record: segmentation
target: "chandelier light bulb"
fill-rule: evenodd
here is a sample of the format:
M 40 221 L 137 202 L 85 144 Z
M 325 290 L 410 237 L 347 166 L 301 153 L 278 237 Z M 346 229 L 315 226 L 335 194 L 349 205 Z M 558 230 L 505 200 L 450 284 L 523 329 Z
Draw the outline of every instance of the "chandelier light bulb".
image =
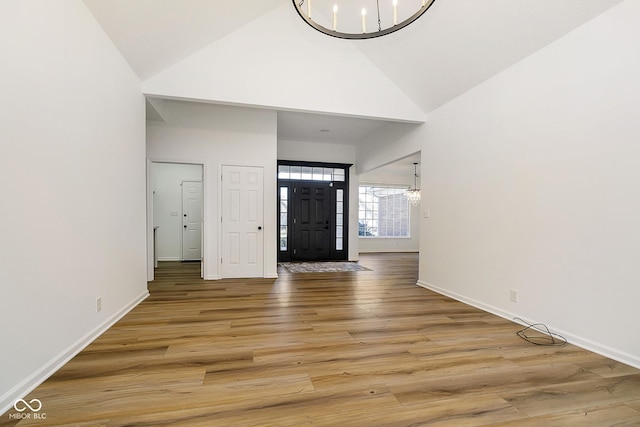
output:
M 393 3 L 393 25 L 396 26 L 397 24 L 397 10 L 398 0 L 393 0 L 392 5 Z
M 362 19 L 362 33 L 365 34 L 366 32 L 366 10 L 364 7 L 361 11 Z

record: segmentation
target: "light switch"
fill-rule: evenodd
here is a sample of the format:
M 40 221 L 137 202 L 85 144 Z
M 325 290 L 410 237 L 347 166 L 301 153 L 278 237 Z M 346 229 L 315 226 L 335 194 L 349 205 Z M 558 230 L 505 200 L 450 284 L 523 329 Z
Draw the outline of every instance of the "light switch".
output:
M 430 210 L 425 210 L 423 214 L 423 217 L 426 218 L 430 218 Z

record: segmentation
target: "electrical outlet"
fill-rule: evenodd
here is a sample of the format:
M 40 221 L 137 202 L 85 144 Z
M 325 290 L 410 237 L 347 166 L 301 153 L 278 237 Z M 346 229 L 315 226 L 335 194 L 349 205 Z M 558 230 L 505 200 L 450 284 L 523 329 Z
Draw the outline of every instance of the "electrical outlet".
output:
M 102 308 L 102 298 L 100 297 L 96 299 L 96 312 L 100 312 Z
M 515 303 L 519 302 L 518 301 L 518 294 L 517 290 L 510 289 L 510 300 Z

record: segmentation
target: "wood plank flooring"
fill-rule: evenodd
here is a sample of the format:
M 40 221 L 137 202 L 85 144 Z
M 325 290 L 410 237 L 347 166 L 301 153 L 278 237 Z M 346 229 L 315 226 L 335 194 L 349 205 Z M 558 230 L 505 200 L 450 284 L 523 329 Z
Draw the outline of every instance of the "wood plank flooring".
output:
M 27 397 L 41 399 L 47 420 L 9 420 L 12 410 L 0 418 L 0 426 L 26 425 L 121 426 L 507 426 L 623 426 L 640 425 L 640 371 L 568 344 L 563 347 L 541 347 L 525 342 L 514 334 L 522 327 L 417 286 L 417 254 L 372 254 L 362 255 L 360 263 L 373 270 L 343 273 L 288 273 L 281 268 L 278 279 L 225 280 L 206 283 L 199 279 L 199 264 L 162 263 L 149 287 L 152 295 Z

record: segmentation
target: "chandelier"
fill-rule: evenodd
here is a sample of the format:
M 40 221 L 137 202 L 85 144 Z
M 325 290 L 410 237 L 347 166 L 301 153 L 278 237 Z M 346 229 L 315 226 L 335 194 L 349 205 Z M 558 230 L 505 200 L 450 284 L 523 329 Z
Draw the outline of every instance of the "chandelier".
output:
M 329 36 L 346 39 L 367 39 L 383 36 L 404 28 L 419 18 L 431 7 L 435 0 L 292 0 L 295 8 L 300 17 L 313 28 Z
M 421 190 L 417 188 L 417 177 L 418 179 L 417 170 L 417 162 L 414 162 L 414 188 L 411 188 L 406 191 L 405 195 L 412 205 L 416 205 L 420 202 L 421 198 Z

